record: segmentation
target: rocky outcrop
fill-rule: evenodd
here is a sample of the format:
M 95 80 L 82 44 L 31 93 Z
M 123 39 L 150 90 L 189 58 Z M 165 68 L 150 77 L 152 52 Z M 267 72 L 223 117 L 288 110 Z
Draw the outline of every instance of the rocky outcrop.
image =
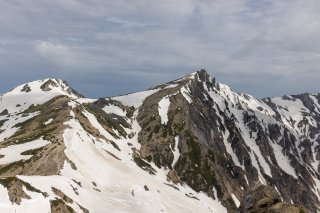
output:
M 3 185 L 7 187 L 8 191 L 9 198 L 11 202 L 19 205 L 20 204 L 22 199 L 31 199 L 31 197 L 27 195 L 25 191 L 23 189 L 23 183 L 17 179 L 15 178 L 9 179 L 11 178 L 6 178 L 8 179 L 2 180 L 0 181 Z
M 266 186 L 259 183 L 256 183 L 247 190 L 244 195 L 239 208 L 237 212 L 240 213 L 302 213 L 306 212 L 302 208 L 282 201 L 281 197 L 275 189 L 269 186 Z
M 53 213 L 76 213 L 73 208 L 68 205 L 61 199 L 57 199 L 50 201 L 51 211 Z
M 48 194 L 39 190 L 38 190 L 29 184 L 23 181 L 18 178 L 14 177 L 9 177 L 5 178 L 1 178 L 0 180 L 0 184 L 4 187 L 7 188 L 9 198 L 13 205 L 13 203 L 20 205 L 22 199 L 31 199 L 31 198 L 26 192 L 26 191 L 30 191 L 35 192 L 42 194 L 42 196 L 47 197 L 48 197 Z
M 8 115 L 8 111 L 9 110 L 5 109 L 0 113 L 0 116 L 7 115 Z
M 54 175 L 59 174 L 60 170 L 67 159 L 64 152 L 65 148 L 64 140 L 62 135 L 67 126 L 63 124 L 69 119 L 71 109 L 68 105 L 69 98 L 65 96 L 59 96 L 41 105 L 32 106 L 22 113 L 26 114 L 40 112 L 39 114 L 32 118 L 16 125 L 20 129 L 15 134 L 1 142 L 0 148 L 3 148 L 17 144 L 23 144 L 36 139 L 42 138 L 52 142 L 39 149 L 29 150 L 23 154 L 33 156 L 27 160 L 23 160 L 4 165 L 0 165 L 0 177 L 13 177 L 16 175 Z M 43 125 L 49 118 L 54 118 L 50 125 Z

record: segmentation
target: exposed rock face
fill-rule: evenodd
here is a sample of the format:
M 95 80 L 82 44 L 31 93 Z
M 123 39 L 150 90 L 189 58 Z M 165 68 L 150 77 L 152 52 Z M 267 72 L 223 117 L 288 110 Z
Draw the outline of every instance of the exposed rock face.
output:
M 22 91 L 27 93 L 31 91 L 31 90 L 28 84 L 27 84 L 22 88 L 21 92 Z
M 242 200 L 239 208 L 238 213 L 267 213 L 265 212 L 272 213 L 303 213 L 304 211 L 303 209 L 288 203 L 283 202 L 279 194 L 274 188 L 270 187 L 261 184 L 257 184 L 250 187 L 245 193 Z
M 17 160 L 7 162 L 8 152 L 0 153 L 0 158 L 4 163 L 0 164 L 0 178 L 14 178 L 18 175 L 37 178 L 26 179 L 31 182 L 39 179 L 43 181 L 41 186 L 44 191 L 54 198 L 50 202 L 51 212 L 92 211 L 98 209 L 89 201 L 82 205 L 81 201 L 93 196 L 103 202 L 107 200 L 119 200 L 119 195 L 125 190 L 126 203 L 134 204 L 142 193 L 158 197 L 152 201 L 159 201 L 168 189 L 158 190 L 163 186 L 181 192 L 184 198 L 198 201 L 201 194 L 207 195 L 214 204 L 230 212 L 302 212 L 301 206 L 308 212 L 320 212 L 320 94 L 303 94 L 273 98 L 257 99 L 247 94 L 233 92 L 227 85 L 220 84 L 205 71 L 201 70 L 185 77 L 153 88 L 147 91 L 118 97 L 93 99 L 83 99 L 62 80 L 52 79 L 20 86 L 18 91 L 14 90 L 14 94 L 22 91 L 23 95 L 37 99 L 37 93 L 50 94 L 43 102 L 31 105 L 26 98 L 18 103 L 13 103 L 9 96 L 0 96 L 0 117 L 0 151 L 21 145 L 26 145 L 26 150 L 15 149 Z M 23 191 L 24 182 L 18 180 L 6 188 L 11 200 L 17 203 L 28 199 L 28 192 Z M 28 148 L 28 143 L 41 138 L 50 143 L 38 148 Z M 140 178 L 148 177 L 142 185 L 132 181 L 131 174 L 126 174 L 129 170 Z M 117 190 L 107 184 L 115 180 L 122 183 L 116 184 Z M 184 193 L 181 187 L 187 185 L 192 192 Z M 162 186 L 153 183 L 151 177 L 157 177 Z M 59 184 L 52 186 L 50 180 L 59 179 Z M 207 207 L 202 212 L 211 211 L 216 209 Z M 114 171 L 125 174 L 124 179 Z M 240 210 L 238 200 L 242 200 Z M 102 172 L 110 168 L 110 172 Z M 110 193 L 118 199 L 110 197 Z M 254 183 L 259 182 L 269 186 Z
M 73 208 L 69 206 L 61 199 L 55 199 L 57 200 L 53 200 L 50 202 L 51 206 L 51 212 L 54 213 L 74 213 L 76 212 L 72 209 Z
M 8 115 L 8 111 L 9 110 L 5 109 L 0 113 L 1 116 L 6 115 Z
M 22 199 L 31 199 L 31 198 L 27 193 L 26 195 L 26 191 L 30 191 L 37 192 L 41 194 L 45 197 L 49 196 L 47 194 L 36 189 L 29 184 L 26 183 L 15 177 L 8 177 L 6 178 L 1 178 L 0 180 L 0 184 L 8 190 L 8 195 L 11 202 L 16 204 L 20 205 Z
M 319 114 L 320 110 L 319 95 L 306 94 L 281 98 L 271 98 L 259 100 L 249 95 L 232 92 L 228 86 L 218 83 L 204 71 L 199 72 L 170 83 L 176 87 L 171 87 L 167 84 L 154 87 L 163 89 L 148 97 L 139 110 L 138 120 L 142 128 L 139 134 L 140 152 L 142 157 L 158 166 L 174 170 L 175 173 L 170 172 L 168 176 L 173 182 L 181 181 L 186 183 L 197 191 L 203 191 L 214 198 L 219 200 L 231 211 L 236 210 L 236 205 L 231 196 L 233 194 L 240 199 L 244 194 L 243 189 L 247 189 L 252 182 L 259 181 L 266 184 L 270 184 L 278 188 L 283 199 L 289 203 L 291 199 L 294 203 L 303 206 L 314 213 L 320 204 L 319 199 L 320 195 L 315 184 L 320 184 L 319 175 L 319 163 L 315 163 L 319 159 L 320 125 Z M 169 98 L 170 102 L 168 109 L 168 122 L 164 124 L 158 111 L 159 103 L 163 98 Z M 172 165 L 174 157 L 173 150 L 176 136 L 179 136 L 178 147 L 180 154 L 176 164 Z M 295 118 L 289 115 L 297 115 Z
M 22 198 L 28 199 L 32 199 L 23 191 L 23 186 L 22 182 L 17 180 L 18 179 L 14 179 L 11 181 L 7 181 L 9 182 L 7 186 L 8 188 L 8 194 L 11 202 L 19 205 L 21 202 Z
M 64 153 L 65 147 L 62 134 L 66 127 L 63 122 L 67 121 L 70 114 L 71 109 L 68 105 L 69 98 L 65 96 L 58 96 L 40 106 L 31 106 L 23 113 L 27 114 L 36 112 L 40 109 L 40 113 L 34 117 L 16 125 L 16 126 L 20 128 L 15 134 L 1 142 L 0 147 L 1 148 L 18 144 L 22 144 L 32 140 L 41 138 L 46 139 L 51 142 L 40 149 L 29 150 L 25 155 L 32 155 L 31 159 L 15 162 L 10 164 L 0 165 L 0 177 L 12 177 L 16 175 L 49 175 L 58 174 L 63 165 L 66 158 Z M 42 123 L 50 118 L 55 118 L 50 125 L 45 125 Z

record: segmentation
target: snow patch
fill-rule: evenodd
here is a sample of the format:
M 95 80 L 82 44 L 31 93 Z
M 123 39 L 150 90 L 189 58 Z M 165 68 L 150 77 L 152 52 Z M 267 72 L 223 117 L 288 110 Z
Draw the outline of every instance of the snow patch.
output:
M 32 198 L 30 199 L 22 199 L 20 205 L 10 202 L 8 194 L 7 189 L 0 184 L 0 201 L 1 199 L 0 206 L 0 212 L 9 213 L 24 213 L 45 212 L 51 212 L 49 198 L 44 198 L 41 194 L 29 191 L 24 187 L 23 188 L 23 189 L 26 193 L 28 195 Z
M 113 105 L 107 105 L 109 106 L 105 106 L 103 109 L 106 113 L 115 114 L 123 117 L 126 116 L 126 112 L 124 110 L 117 106 Z
M 233 151 L 232 146 L 231 148 L 231 143 L 229 143 L 228 138 L 230 134 L 228 130 L 226 128 L 226 130 L 223 137 L 225 146 L 227 151 L 230 155 L 231 156 L 233 161 L 236 166 L 241 167 L 245 172 L 245 167 L 239 162 L 238 158 L 234 152 Z
M 174 166 L 178 160 L 180 156 L 180 153 L 178 148 L 179 140 L 179 136 L 176 136 L 175 139 L 175 143 L 174 150 L 172 150 L 174 157 L 172 164 L 172 168 L 174 168 Z M 171 146 L 170 147 L 171 149 Z
M 16 133 L 19 129 L 19 127 L 13 127 L 17 124 L 21 123 L 34 117 L 40 114 L 38 113 L 40 112 L 36 112 L 26 115 L 22 114 L 14 115 L 7 119 L 10 119 L 4 123 L 2 127 L 5 130 L 1 133 L 0 134 L 0 141 L 6 140 L 5 139 L 10 137 Z
M 191 104 L 192 102 L 192 100 L 190 96 L 190 91 L 188 87 L 187 86 L 183 86 L 185 87 L 182 87 L 180 91 L 181 93 L 187 101 L 187 102 Z
M 169 96 L 167 96 L 163 97 L 159 102 L 158 105 L 158 109 L 159 115 L 161 119 L 161 123 L 165 125 L 166 125 L 169 119 L 168 118 L 168 113 L 170 104 L 170 100 Z
M 298 178 L 294 169 L 290 164 L 290 162 L 288 158 L 282 153 L 282 147 L 276 143 L 270 143 L 270 144 L 273 148 L 275 157 L 276 157 L 277 162 L 279 166 L 283 171 L 297 179 L 299 179 Z
M 240 202 L 234 194 L 231 194 L 231 196 L 233 200 L 236 205 L 237 209 L 240 205 Z
M 93 126 L 98 129 L 100 134 L 105 136 L 108 139 L 113 141 L 116 140 L 110 133 L 106 131 L 98 121 L 96 117 L 91 113 L 90 113 L 87 111 L 83 111 L 83 113 L 88 119 Z
M 52 142 L 50 142 L 45 140 L 41 138 L 41 139 L 34 140 L 34 141 L 16 145 L 11 145 L 7 147 L 3 148 L 0 149 L 0 155 L 4 155 L 4 157 L 0 158 L 0 164 L 8 164 L 13 162 L 17 162 L 17 161 L 30 159 L 33 156 L 31 155 L 21 155 L 22 152 L 30 150 L 40 148 Z
M 140 107 L 145 99 L 149 96 L 150 96 L 155 93 L 159 91 L 161 89 L 152 89 L 154 90 L 149 90 L 141 92 L 134 93 L 121 96 L 113 97 L 110 99 L 115 100 L 121 102 L 123 105 L 128 106 L 133 106 L 136 108 Z
M 169 85 L 164 88 L 164 89 L 173 88 L 177 87 L 179 84 L 171 84 Z
M 55 119 L 52 118 L 48 119 L 45 123 L 44 121 L 44 125 L 47 125 L 51 123 L 51 122 Z

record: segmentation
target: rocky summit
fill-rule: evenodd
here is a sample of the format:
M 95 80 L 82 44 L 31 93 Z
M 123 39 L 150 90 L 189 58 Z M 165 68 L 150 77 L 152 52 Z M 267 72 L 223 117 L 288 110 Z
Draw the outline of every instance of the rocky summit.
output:
M 213 212 L 217 213 L 230 212 L 320 212 L 320 94 L 305 94 L 259 99 L 247 94 L 234 92 L 226 85 L 220 83 L 205 71 L 201 70 L 179 79 L 160 85 L 155 86 L 145 91 L 120 96 L 95 99 L 85 98 L 60 79 L 47 79 L 25 83 L 0 96 L 0 212 L 91 212 L 96 213 L 113 212 L 117 213 L 132 212 Z

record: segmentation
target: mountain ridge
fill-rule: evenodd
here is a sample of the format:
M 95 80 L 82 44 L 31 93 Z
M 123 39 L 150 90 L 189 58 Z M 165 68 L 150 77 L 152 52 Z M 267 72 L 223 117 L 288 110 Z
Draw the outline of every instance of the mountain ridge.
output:
M 38 197 L 45 208 L 57 213 L 57 208 L 66 209 L 71 208 L 77 212 L 103 212 L 103 208 L 110 208 L 117 212 L 130 212 L 123 204 L 117 207 L 118 199 L 123 199 L 138 212 L 150 211 L 154 207 L 150 203 L 155 202 L 159 212 L 195 211 L 202 212 L 233 212 L 237 210 L 246 190 L 256 181 L 266 184 L 275 189 L 283 200 L 301 206 L 311 212 L 319 211 L 320 195 L 317 189 L 320 184 L 320 145 L 320 95 L 305 94 L 271 98 L 259 99 L 247 94 L 233 92 L 229 86 L 219 83 L 203 69 L 184 77 L 151 88 L 145 91 L 114 97 L 94 99 L 83 98 L 63 81 L 58 79 L 46 79 L 37 83 L 36 95 L 32 97 L 33 89 L 32 82 L 17 87 L 18 99 L 6 99 L 10 92 L 0 96 L 0 156 L 0 177 L 9 184 L 0 189 L 0 195 L 7 199 L 4 194 L 7 190 L 10 200 L 18 200 L 9 210 L 18 209 L 22 206 L 29 205 L 28 200 Z M 112 204 L 103 203 L 101 208 L 95 206 L 93 200 L 84 200 L 83 196 L 97 196 L 101 199 L 110 199 Z M 23 188 L 28 184 L 39 191 L 36 195 Z M 12 186 L 21 190 L 21 196 L 12 194 Z M 128 180 L 121 176 L 131 176 L 142 180 Z M 192 203 L 184 207 L 177 205 L 183 201 Z M 105 172 L 100 168 L 112 171 L 117 178 Z M 113 186 L 105 180 L 111 180 L 119 183 Z M 54 186 L 49 182 L 60 179 L 58 184 Z M 112 187 L 116 187 L 121 192 L 117 195 Z M 69 182 L 72 186 L 69 191 L 65 186 Z M 39 94 L 43 96 L 41 100 L 35 99 Z M 90 163 L 94 159 L 98 165 Z M 54 92 L 57 85 L 60 91 Z M 85 146 L 88 153 L 82 152 Z M 42 182 L 37 189 L 38 181 Z M 170 198 L 178 203 L 170 202 Z M 164 195 L 156 191 L 163 191 Z M 31 84 L 30 88 L 24 86 Z

